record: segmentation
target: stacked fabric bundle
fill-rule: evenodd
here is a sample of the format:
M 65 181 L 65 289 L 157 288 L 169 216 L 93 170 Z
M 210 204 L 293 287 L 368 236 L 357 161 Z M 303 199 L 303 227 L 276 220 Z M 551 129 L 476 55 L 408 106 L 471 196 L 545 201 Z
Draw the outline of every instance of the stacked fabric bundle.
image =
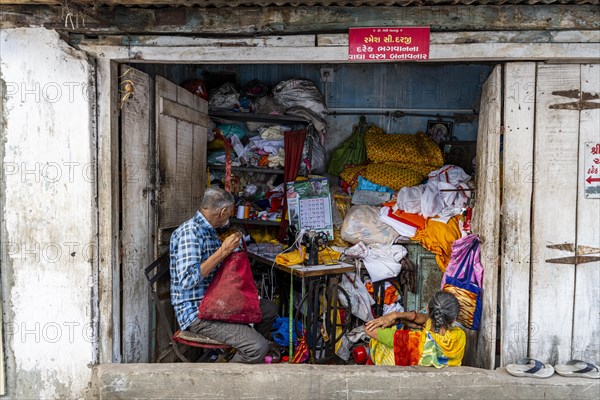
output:
M 415 135 L 407 134 L 387 134 L 379 127 L 372 125 L 364 133 L 364 141 L 366 148 L 366 152 L 369 163 L 363 165 L 347 166 L 339 176 L 354 189 L 357 187 L 357 177 L 361 176 L 376 184 L 389 187 L 396 191 L 403 187 L 417 185 L 426 178 L 428 173 L 443 165 L 443 155 L 440 148 L 429 138 L 420 132 Z

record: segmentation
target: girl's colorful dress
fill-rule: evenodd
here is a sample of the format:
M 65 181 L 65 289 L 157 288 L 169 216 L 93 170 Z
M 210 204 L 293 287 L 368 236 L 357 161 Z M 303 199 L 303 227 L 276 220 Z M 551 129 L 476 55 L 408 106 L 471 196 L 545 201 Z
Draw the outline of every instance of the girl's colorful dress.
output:
M 412 365 L 431 366 L 438 368 L 446 366 L 460 366 L 464 355 L 466 340 L 466 333 L 459 327 L 449 327 L 444 335 L 437 334 L 431 328 L 431 320 L 428 320 L 423 330 L 412 330 L 391 328 L 377 329 L 378 339 L 370 339 L 370 355 L 374 365 L 391 365 L 408 366 Z

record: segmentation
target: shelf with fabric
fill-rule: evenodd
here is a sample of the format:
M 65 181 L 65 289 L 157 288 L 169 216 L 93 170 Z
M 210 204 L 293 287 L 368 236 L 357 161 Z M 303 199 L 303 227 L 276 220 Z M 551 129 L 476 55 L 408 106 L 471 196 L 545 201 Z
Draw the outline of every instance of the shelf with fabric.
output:
M 272 174 L 279 174 L 284 175 L 284 169 L 276 169 L 265 167 L 255 167 L 249 166 L 251 167 L 241 166 L 232 166 L 232 171 L 247 172 L 254 172 Z M 225 170 L 226 166 L 222 164 L 208 164 L 207 167 L 213 170 Z
M 262 114 L 246 112 L 237 112 L 216 108 L 212 108 L 208 110 L 210 118 L 235 121 L 245 121 L 260 122 L 276 124 L 300 124 L 305 126 L 311 123 L 305 118 L 293 115 L 280 115 Z
M 278 226 L 280 225 L 280 221 L 267 220 L 255 219 L 256 220 L 250 219 L 245 219 L 233 218 L 233 217 L 229 220 L 231 224 L 238 224 L 255 225 L 274 226 Z

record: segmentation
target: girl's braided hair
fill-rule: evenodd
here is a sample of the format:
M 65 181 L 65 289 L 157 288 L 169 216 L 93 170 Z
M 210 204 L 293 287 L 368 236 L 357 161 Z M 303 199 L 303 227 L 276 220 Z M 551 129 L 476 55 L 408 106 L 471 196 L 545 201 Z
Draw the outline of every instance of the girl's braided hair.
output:
M 429 302 L 428 306 L 429 310 L 429 314 L 432 321 L 432 327 L 437 334 L 441 328 L 449 328 L 452 323 L 456 320 L 460 310 L 460 304 L 454 295 L 450 293 L 442 291 L 438 291 L 433 296 Z

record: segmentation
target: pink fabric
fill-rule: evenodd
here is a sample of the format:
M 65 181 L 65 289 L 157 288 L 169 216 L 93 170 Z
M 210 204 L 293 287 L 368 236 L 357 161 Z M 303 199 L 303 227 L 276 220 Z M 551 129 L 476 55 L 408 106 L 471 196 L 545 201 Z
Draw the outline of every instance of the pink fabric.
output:
M 447 267 L 442 280 L 441 287 L 443 289 L 447 276 L 453 276 L 465 257 L 469 257 L 469 250 L 475 241 L 479 241 L 479 236 L 471 234 L 459 239 L 455 240 L 452 245 L 452 252 L 450 261 Z M 474 256 L 473 267 L 472 282 L 481 288 L 482 286 L 483 272 L 483 267 L 480 261 L 480 246 L 477 246 Z M 465 267 L 458 278 L 463 278 L 467 270 Z

